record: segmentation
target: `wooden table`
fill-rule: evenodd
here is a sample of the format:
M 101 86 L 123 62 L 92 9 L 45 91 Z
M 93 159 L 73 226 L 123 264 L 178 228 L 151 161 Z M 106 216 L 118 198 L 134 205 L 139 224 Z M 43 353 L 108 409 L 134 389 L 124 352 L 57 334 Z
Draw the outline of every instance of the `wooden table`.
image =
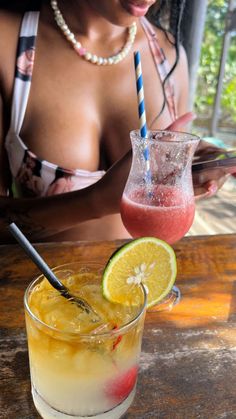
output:
M 185 238 L 175 245 L 178 264 L 178 277 L 177 281 L 182 293 L 182 300 L 171 312 L 147 313 L 143 342 L 140 373 L 135 401 L 125 416 L 126 419 L 162 418 L 167 419 L 189 419 L 196 418 L 207 419 L 236 418 L 236 235 L 227 235 Z M 24 323 L 23 294 L 26 287 L 33 277 L 38 274 L 38 270 L 17 245 L 0 246 L 0 415 L 0 419 L 39 419 L 31 398 L 26 336 Z M 122 241 L 115 242 L 44 244 L 37 245 L 38 250 L 51 266 L 74 260 L 106 260 Z

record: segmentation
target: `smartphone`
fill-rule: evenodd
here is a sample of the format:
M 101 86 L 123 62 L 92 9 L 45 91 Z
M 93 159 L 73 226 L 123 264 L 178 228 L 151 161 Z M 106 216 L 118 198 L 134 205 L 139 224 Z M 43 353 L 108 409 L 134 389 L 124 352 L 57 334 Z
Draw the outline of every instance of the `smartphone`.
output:
M 235 174 L 236 172 L 236 150 L 224 151 L 220 150 L 207 155 L 204 155 L 202 161 L 201 159 L 195 160 L 192 164 L 192 172 L 195 173 L 211 169 L 224 168 L 225 172 L 232 173 L 234 172 L 234 167 L 235 169 Z

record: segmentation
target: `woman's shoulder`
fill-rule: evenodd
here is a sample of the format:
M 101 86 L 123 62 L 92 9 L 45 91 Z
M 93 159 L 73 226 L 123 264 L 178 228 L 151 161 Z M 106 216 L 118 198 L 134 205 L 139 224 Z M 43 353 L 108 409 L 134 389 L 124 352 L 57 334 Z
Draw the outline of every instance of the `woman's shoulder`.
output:
M 174 83 L 175 95 L 178 110 L 178 114 L 186 113 L 186 106 L 188 91 L 188 82 L 189 78 L 188 69 L 188 62 L 186 52 L 182 44 L 180 43 L 177 48 L 174 36 L 168 31 L 166 31 L 152 24 L 153 31 L 155 32 L 158 44 L 163 51 L 166 58 L 169 64 L 170 69 L 175 66 L 174 72 L 172 74 L 172 79 Z
M 6 82 L 14 69 L 17 47 L 20 26 L 22 17 L 22 12 L 18 11 L 0 8 L 0 77 L 1 87 Z
M 0 8 L 0 54 L 6 53 L 9 52 L 9 43 L 11 46 L 11 44 L 18 36 L 20 23 L 22 18 L 22 12 L 16 10 L 16 11 L 11 10 L 2 8 Z
M 153 29 L 156 35 L 157 41 L 171 67 L 175 64 L 177 57 L 177 69 L 184 69 L 186 70 L 188 66 L 187 59 L 186 51 L 181 43 L 178 45 L 178 58 L 177 55 L 177 51 L 175 39 L 172 33 L 167 30 L 162 29 L 156 26 L 150 22 Z
M 176 44 L 174 36 L 170 31 L 161 28 L 149 21 L 151 25 L 152 29 L 155 34 L 160 48 L 161 48 L 170 64 L 171 65 L 175 64 L 176 56 Z M 179 59 L 181 60 L 185 58 L 181 56 L 185 56 L 185 51 L 182 45 L 180 43 L 179 48 Z
M 4 32 L 10 31 L 14 28 L 16 21 L 18 21 L 22 15 L 23 14 L 16 10 L 14 10 L 16 11 L 0 7 L 0 28 L 1 34 Z M 2 40 L 2 35 L 1 38 Z
M 15 41 L 18 37 L 20 24 L 23 16 L 26 11 L 40 10 L 40 4 L 37 0 L 33 1 L 26 0 L 16 1 L 17 0 L 6 1 L 2 0 L 0 7 L 0 53 L 4 53 L 4 51 L 9 51 L 9 42 Z

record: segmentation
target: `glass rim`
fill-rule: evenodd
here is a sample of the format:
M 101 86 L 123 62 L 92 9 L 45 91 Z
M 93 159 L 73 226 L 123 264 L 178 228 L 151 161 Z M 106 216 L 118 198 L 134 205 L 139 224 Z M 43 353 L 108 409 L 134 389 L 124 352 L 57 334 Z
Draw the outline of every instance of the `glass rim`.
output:
M 172 142 L 175 143 L 181 143 L 189 141 L 190 142 L 198 141 L 198 143 L 201 139 L 198 135 L 183 131 L 179 131 L 165 130 L 156 130 L 158 129 L 151 130 L 147 130 L 147 138 L 145 138 L 141 137 L 140 130 L 136 129 L 137 130 L 132 130 L 130 131 L 130 135 L 131 139 L 136 140 L 138 139 L 140 142 L 140 139 L 144 140 L 148 140 L 150 142 L 156 142 L 154 141 L 159 140 L 163 143 L 168 143 L 168 144 Z M 160 138 L 153 138 L 152 136 L 155 135 L 159 135 L 157 134 L 169 135 L 173 136 L 174 135 L 178 137 L 182 136 L 184 138 L 180 139 L 167 140 Z M 152 134 L 152 135 L 151 137 L 150 134 Z
M 126 323 L 115 329 L 110 330 L 103 332 L 93 333 L 93 330 L 89 333 L 71 332 L 64 331 L 49 325 L 37 317 L 37 315 L 32 312 L 29 306 L 28 301 L 29 293 L 34 287 L 37 282 L 41 282 L 45 277 L 44 274 L 40 274 L 31 281 L 27 287 L 24 293 L 24 307 L 26 311 L 33 320 L 38 324 L 42 326 L 46 329 L 57 333 L 62 335 L 60 336 L 67 336 L 81 338 L 85 338 L 94 339 L 104 337 L 115 336 L 131 328 L 131 326 L 135 325 L 142 316 L 146 308 L 147 304 L 147 292 L 144 285 L 140 284 L 142 289 L 143 297 L 143 301 L 139 309 L 138 314 Z M 70 262 L 60 265 L 55 266 L 52 270 L 64 268 L 68 268 L 73 265 L 80 265 L 86 268 L 88 264 L 88 266 L 99 266 L 102 270 L 104 267 L 103 263 L 96 262 L 92 262 L 88 261 L 82 262 L 74 262 Z

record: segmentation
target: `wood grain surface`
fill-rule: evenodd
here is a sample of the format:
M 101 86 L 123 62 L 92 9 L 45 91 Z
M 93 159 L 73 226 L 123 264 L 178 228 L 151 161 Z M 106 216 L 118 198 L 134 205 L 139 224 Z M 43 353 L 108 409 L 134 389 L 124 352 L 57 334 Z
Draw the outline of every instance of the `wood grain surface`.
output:
M 176 252 L 178 265 L 177 284 L 181 290 L 182 295 L 181 302 L 169 312 L 147 312 L 143 342 L 139 377 L 135 401 L 124 417 L 130 419 L 162 418 L 167 419 L 226 419 L 236 418 L 236 234 L 214 236 L 188 237 L 173 246 Z M 27 346 L 24 320 L 23 297 L 25 288 L 34 277 L 38 275 L 38 270 L 17 245 L 2 245 L 0 251 L 0 419 L 39 419 L 31 398 Z M 67 262 L 92 260 L 105 262 L 115 249 L 125 241 L 114 242 L 90 242 L 38 244 L 36 248 L 51 267 Z

